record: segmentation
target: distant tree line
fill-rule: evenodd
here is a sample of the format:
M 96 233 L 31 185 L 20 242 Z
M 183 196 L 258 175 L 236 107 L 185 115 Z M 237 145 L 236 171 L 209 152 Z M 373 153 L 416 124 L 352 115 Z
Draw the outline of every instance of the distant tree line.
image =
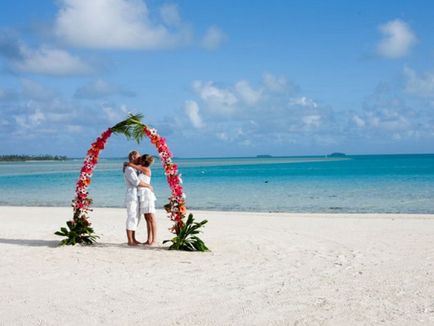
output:
M 66 160 L 68 156 L 54 155 L 5 155 L 0 155 L 0 161 L 28 161 L 32 160 L 41 161 L 52 160 L 59 161 Z

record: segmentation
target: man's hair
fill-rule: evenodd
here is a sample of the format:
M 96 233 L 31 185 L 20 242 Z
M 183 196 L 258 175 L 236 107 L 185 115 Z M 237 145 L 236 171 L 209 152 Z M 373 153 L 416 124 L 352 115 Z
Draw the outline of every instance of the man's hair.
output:
M 141 156 L 141 160 L 140 160 L 142 165 L 146 167 L 148 167 L 152 164 L 154 160 L 153 156 L 148 154 L 145 154 Z
M 128 155 L 129 162 L 132 162 L 133 158 L 133 156 L 137 155 L 139 153 L 135 150 L 131 151 Z

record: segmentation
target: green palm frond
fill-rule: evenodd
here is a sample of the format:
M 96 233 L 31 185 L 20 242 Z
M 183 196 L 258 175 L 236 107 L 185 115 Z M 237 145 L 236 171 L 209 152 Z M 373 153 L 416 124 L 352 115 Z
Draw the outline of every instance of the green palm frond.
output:
M 145 134 L 144 129 L 144 125 L 140 123 L 135 125 L 131 128 L 131 136 L 138 144 L 144 138 Z
M 168 250 L 199 251 L 204 252 L 209 250 L 203 241 L 196 235 L 200 233 L 200 228 L 205 225 L 209 221 L 205 220 L 198 222 L 194 221 L 193 214 L 189 214 L 188 218 L 185 224 L 181 228 L 178 235 L 170 240 L 163 241 L 163 243 L 171 242 L 172 243 Z
M 128 118 L 116 124 L 115 126 L 111 127 L 111 131 L 114 133 L 121 134 L 125 135 L 128 139 L 134 138 L 138 143 L 143 137 L 143 135 L 140 139 L 137 134 L 136 128 L 139 129 L 139 126 L 142 130 L 142 133 L 145 125 L 142 122 L 143 115 L 141 114 L 129 114 Z
M 68 228 L 61 227 L 59 231 L 55 232 L 55 235 L 67 237 L 60 242 L 61 245 L 77 245 L 75 244 L 90 245 L 95 243 L 99 236 L 95 235 L 93 228 L 91 227 L 86 218 L 83 217 L 79 218 L 73 218 L 75 220 L 66 222 Z

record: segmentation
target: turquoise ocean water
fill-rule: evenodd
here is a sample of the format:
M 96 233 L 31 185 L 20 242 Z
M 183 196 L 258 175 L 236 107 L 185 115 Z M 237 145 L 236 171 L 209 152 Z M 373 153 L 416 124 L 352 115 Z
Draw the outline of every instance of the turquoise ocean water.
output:
M 353 212 L 434 213 L 434 155 L 381 155 L 349 156 L 343 159 L 318 157 L 244 158 L 228 158 L 176 159 L 183 179 L 188 209 L 289 212 Z M 74 195 L 75 184 L 82 163 L 82 159 L 59 162 L 36 162 L 0 163 L 0 206 L 69 206 Z M 101 159 L 95 171 L 89 191 L 94 201 L 94 207 L 123 207 L 124 191 L 124 182 L 121 170 L 123 159 Z M 166 203 L 169 192 L 160 162 L 156 161 L 153 167 L 153 185 L 158 199 L 157 203 L 159 208 Z

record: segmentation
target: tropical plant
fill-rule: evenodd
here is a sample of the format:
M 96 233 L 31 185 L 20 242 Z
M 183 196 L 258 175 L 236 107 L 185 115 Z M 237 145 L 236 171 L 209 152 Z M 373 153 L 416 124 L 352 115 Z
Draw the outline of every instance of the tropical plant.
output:
M 188 217 L 186 222 L 177 231 L 177 236 L 169 240 L 162 241 L 163 243 L 172 242 L 168 250 L 200 251 L 203 252 L 209 250 L 203 241 L 196 235 L 200 233 L 199 229 L 209 221 L 205 220 L 199 222 L 195 222 L 192 214 L 190 213 Z
M 125 135 L 127 139 L 134 139 L 138 144 L 142 140 L 145 135 L 144 129 L 146 126 L 142 122 L 143 115 L 139 114 L 133 115 L 129 114 L 128 118 L 120 122 L 114 126 L 109 129 L 116 134 L 120 134 Z
M 74 216 L 73 220 L 67 221 L 66 224 L 68 228 L 62 226 L 60 230 L 54 233 L 57 235 L 67 237 L 64 239 L 59 243 L 62 245 L 71 245 L 80 244 L 89 245 L 95 243 L 98 236 L 94 234 L 94 230 L 90 225 L 90 223 L 86 217 L 84 215 L 80 216 Z

